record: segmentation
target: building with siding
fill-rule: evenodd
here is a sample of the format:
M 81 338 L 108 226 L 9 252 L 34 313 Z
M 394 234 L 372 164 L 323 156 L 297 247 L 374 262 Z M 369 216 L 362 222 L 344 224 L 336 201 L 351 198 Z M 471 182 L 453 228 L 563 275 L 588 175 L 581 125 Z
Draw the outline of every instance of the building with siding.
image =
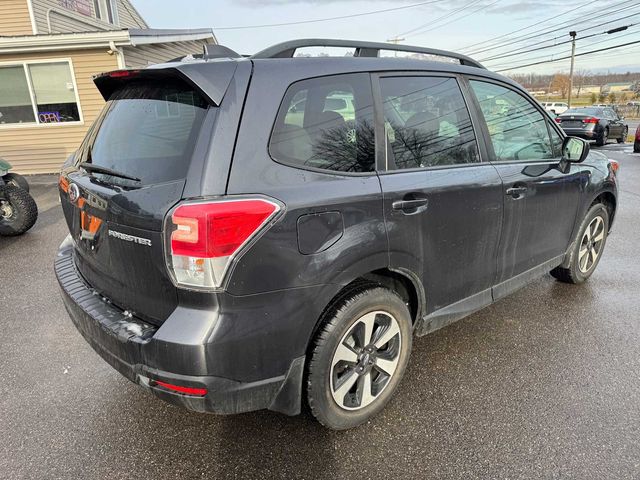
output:
M 211 29 L 183 30 L 159 30 L 150 28 L 128 0 L 0 0 L 0 156 L 11 162 L 17 172 L 28 174 L 57 172 L 64 161 L 79 145 L 88 129 L 104 105 L 104 100 L 93 84 L 92 77 L 102 72 L 124 68 L 140 68 L 190 54 L 201 52 L 204 44 L 217 42 Z
M 613 83 L 608 83 L 604 85 L 601 89 L 602 93 L 608 94 L 613 92 L 617 93 L 627 91 L 632 91 L 633 82 L 615 82 Z

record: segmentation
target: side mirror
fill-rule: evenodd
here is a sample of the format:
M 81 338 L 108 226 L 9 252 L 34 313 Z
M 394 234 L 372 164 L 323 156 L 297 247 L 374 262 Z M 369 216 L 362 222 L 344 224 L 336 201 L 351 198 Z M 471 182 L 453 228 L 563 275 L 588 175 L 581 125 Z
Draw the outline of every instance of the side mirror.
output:
M 566 137 L 563 142 L 562 149 L 562 159 L 574 163 L 579 163 L 585 160 L 591 150 L 588 142 L 576 137 Z

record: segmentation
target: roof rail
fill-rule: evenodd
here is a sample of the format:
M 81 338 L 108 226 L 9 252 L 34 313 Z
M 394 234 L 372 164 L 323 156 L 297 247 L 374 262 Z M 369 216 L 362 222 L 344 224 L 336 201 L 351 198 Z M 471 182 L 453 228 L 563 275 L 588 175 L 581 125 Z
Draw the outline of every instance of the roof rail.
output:
M 353 40 L 323 39 L 300 39 L 277 44 L 267 48 L 251 56 L 250 58 L 258 59 L 273 58 L 291 58 L 295 55 L 295 51 L 300 48 L 309 47 L 346 47 L 355 49 L 354 57 L 378 57 L 380 50 L 386 50 L 425 54 L 450 58 L 458 60 L 463 65 L 485 69 L 485 67 L 475 60 L 467 56 L 453 52 L 429 48 L 415 46 L 376 42 L 369 42 Z

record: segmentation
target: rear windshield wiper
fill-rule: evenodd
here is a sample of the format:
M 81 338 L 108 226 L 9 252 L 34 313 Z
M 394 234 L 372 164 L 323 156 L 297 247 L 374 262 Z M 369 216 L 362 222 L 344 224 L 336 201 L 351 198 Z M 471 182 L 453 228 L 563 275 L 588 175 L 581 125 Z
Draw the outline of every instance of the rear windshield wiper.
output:
M 82 168 L 88 172 L 93 172 L 100 173 L 112 176 L 139 182 L 142 180 L 138 178 L 106 167 L 104 167 L 86 162 L 81 162 L 78 166 Z

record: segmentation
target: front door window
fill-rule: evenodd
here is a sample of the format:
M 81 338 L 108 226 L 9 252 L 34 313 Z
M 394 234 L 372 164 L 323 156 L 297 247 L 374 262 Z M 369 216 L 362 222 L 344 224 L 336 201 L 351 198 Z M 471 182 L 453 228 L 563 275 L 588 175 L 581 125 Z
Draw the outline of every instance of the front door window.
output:
M 546 159 L 550 159 L 555 157 L 545 117 L 529 100 L 514 91 L 492 83 L 472 80 L 470 84 L 478 100 L 488 128 L 491 141 L 497 161 L 524 161 Z

